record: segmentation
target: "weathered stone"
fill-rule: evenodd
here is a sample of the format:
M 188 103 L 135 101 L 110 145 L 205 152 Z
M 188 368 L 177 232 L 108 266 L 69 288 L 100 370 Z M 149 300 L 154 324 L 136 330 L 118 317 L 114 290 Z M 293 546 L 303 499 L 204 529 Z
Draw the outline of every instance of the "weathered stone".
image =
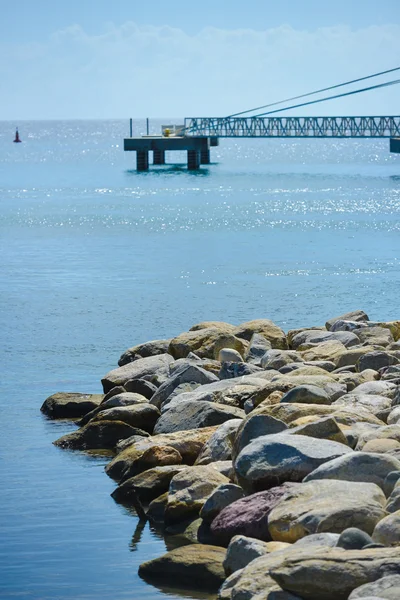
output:
M 305 360 L 310 361 L 316 361 L 327 360 L 332 361 L 336 364 L 340 358 L 346 351 L 346 346 L 341 341 L 332 339 L 334 340 L 329 340 L 316 344 L 306 344 L 299 346 L 299 349 L 304 351 L 302 353 Z M 333 335 L 339 335 L 337 334 L 332 334 Z
M 124 392 L 112 396 L 106 400 L 101 402 L 101 404 L 87 414 L 80 420 L 79 425 L 82 426 L 86 424 L 91 420 L 101 413 L 100 418 L 104 418 L 107 413 L 107 410 L 112 408 L 132 406 L 138 404 L 144 404 L 148 405 L 148 401 L 144 396 L 134 393 L 129 393 L 124 391 Z M 123 418 L 119 418 L 122 422 L 128 422 Z M 114 390 L 121 386 L 117 386 Z M 111 418 L 110 420 L 115 420 Z
M 240 377 L 253 375 L 257 377 L 259 373 L 263 373 L 263 370 L 255 365 L 242 362 L 224 362 L 218 374 L 219 378 L 222 380 L 238 378 Z
M 140 403 L 129 406 L 126 406 L 111 408 L 98 412 L 94 418 L 94 421 L 98 422 L 103 421 L 120 421 L 128 424 L 132 427 L 138 428 L 148 432 L 152 433 L 155 425 L 160 416 L 159 410 L 154 406 L 146 402 L 147 403 Z
M 291 434 L 302 435 L 320 439 L 324 439 L 338 442 L 345 445 L 349 445 L 345 434 L 343 433 L 334 417 L 329 416 L 318 418 L 315 416 L 312 421 L 293 427 L 294 423 L 290 424 L 292 425 L 289 431 Z
M 163 413 L 157 422 L 154 429 L 154 434 L 167 433 L 171 433 L 184 430 L 201 428 L 215 425 L 219 425 L 231 419 L 240 418 L 244 418 L 245 414 L 243 410 L 230 406 L 226 406 L 212 402 L 200 401 L 187 401 L 171 408 L 167 412 Z
M 167 378 L 169 374 L 169 364 L 174 361 L 173 357 L 168 354 L 159 354 L 161 355 L 151 356 L 139 359 L 124 365 L 107 373 L 102 380 L 102 383 L 105 394 L 106 393 L 115 386 L 120 385 L 124 386 L 126 382 L 132 379 L 140 379 L 146 376 L 155 376 Z
M 388 416 L 387 420 L 387 424 L 389 425 L 396 424 L 400 423 L 400 406 L 396 406 L 396 407 L 392 409 Z
M 359 338 L 354 333 L 345 331 L 332 332 L 330 331 L 325 331 L 305 330 L 293 337 L 291 345 L 295 349 L 301 348 L 306 349 L 303 347 L 311 344 L 316 344 L 318 345 L 329 341 L 334 341 L 342 343 L 346 347 L 351 347 L 360 343 Z
M 374 351 L 374 346 L 361 346 L 359 347 L 353 347 L 347 350 L 340 356 L 336 362 L 337 368 L 348 366 L 356 365 L 358 360 L 364 355 Z
M 333 324 L 337 321 L 351 321 L 364 323 L 369 321 L 368 315 L 364 311 L 360 310 L 352 311 L 339 316 L 329 319 L 325 324 L 326 330 L 330 330 Z
M 349 320 L 337 320 L 330 326 L 329 331 L 353 331 L 362 328 L 368 327 L 368 324 L 364 322 L 360 322 Z
M 380 548 L 344 551 L 340 548 L 319 549 L 318 555 L 310 550 L 309 555 L 298 557 L 287 554 L 281 563 L 271 569 L 270 574 L 284 589 L 300 594 L 304 600 L 347 600 L 351 592 L 358 587 L 388 575 L 400 573 L 400 556 L 397 548 Z M 325 574 L 322 578 L 321 573 Z
M 150 502 L 146 512 L 146 516 L 153 524 L 160 525 L 164 523 L 164 517 L 165 509 L 168 499 L 168 492 L 165 492 Z
M 242 422 L 242 419 L 231 419 L 222 424 L 208 440 L 203 447 L 201 452 L 196 460 L 196 465 L 205 465 L 217 461 L 224 461 L 232 458 L 232 440 L 235 436 L 238 428 Z
M 284 431 L 287 429 L 287 425 L 282 421 L 271 416 L 261 414 L 255 415 L 251 414 L 243 420 L 237 430 L 233 445 L 232 456 L 235 459 L 244 447 L 246 446 L 255 439 L 261 436 L 279 433 Z
M 259 334 L 266 338 L 271 343 L 272 348 L 285 349 L 287 348 L 287 340 L 284 331 L 278 326 L 270 320 L 266 319 L 257 319 L 259 320 L 254 320 L 243 323 L 237 326 L 234 331 L 235 336 L 249 341 L 255 333 Z
M 394 471 L 400 470 L 400 462 L 393 457 L 380 454 L 361 452 L 353 452 L 325 463 L 305 477 L 304 482 L 322 479 L 331 479 L 344 481 L 365 482 L 374 483 L 383 489 L 385 480 L 388 474 Z
M 150 400 L 158 388 L 152 383 L 144 379 L 132 379 L 125 382 L 124 387 L 127 392 L 136 393 L 142 395 L 149 400 Z
M 105 470 L 109 476 L 118 481 L 128 473 L 131 465 L 149 448 L 153 446 L 169 446 L 176 449 L 181 455 L 184 463 L 189 464 L 193 464 L 204 445 L 211 435 L 216 431 L 216 427 L 209 427 L 196 430 L 180 431 L 176 433 L 159 435 L 155 435 L 150 438 L 141 439 L 137 440 L 118 454 L 107 466 Z
M 346 550 L 355 550 L 364 548 L 364 547 L 374 542 L 370 536 L 362 530 L 355 527 L 351 527 L 344 530 L 340 535 L 336 545 L 338 547 L 340 547 Z
M 375 527 L 372 537 L 374 541 L 386 545 L 384 546 L 396 545 L 400 545 L 400 510 L 399 510 L 390 514 L 378 522 Z M 399 573 L 400 575 L 400 568 Z
M 84 450 L 89 449 L 114 449 L 119 440 L 131 436 L 135 432 L 134 428 L 126 423 L 118 421 L 96 421 L 88 424 L 74 432 L 63 436 L 54 441 L 54 445 L 64 448 Z
M 167 400 L 178 386 L 184 383 L 189 383 L 194 382 L 202 385 L 215 382 L 218 382 L 218 377 L 202 368 L 196 365 L 184 364 L 181 368 L 177 370 L 160 386 L 152 397 L 151 403 L 160 408 L 163 403 Z
M 367 600 L 371 598 L 378 598 L 378 600 L 398 600 L 400 597 L 400 574 L 395 575 L 390 575 L 379 579 L 370 583 L 365 584 L 355 589 L 350 595 L 348 600 L 356 600 L 360 598 Z
M 114 396 L 126 392 L 126 389 L 122 386 L 115 386 L 115 387 L 111 389 L 108 393 L 103 396 L 103 398 L 102 403 L 104 403 Z
M 68 392 L 59 392 L 47 398 L 42 405 L 40 410 L 49 417 L 53 419 L 61 419 L 78 418 L 83 416 L 97 407 L 102 401 L 104 396 L 101 394 L 88 394 Z
M 171 340 L 168 351 L 177 359 L 186 357 L 192 351 L 201 358 L 206 358 L 217 359 L 220 350 L 224 348 L 231 348 L 238 351 L 242 356 L 247 348 L 247 343 L 238 337 L 232 334 L 232 329 L 230 325 L 228 328 L 218 327 L 212 327 L 204 328 L 183 333 Z
M 272 348 L 271 342 L 262 335 L 254 332 L 250 340 L 249 346 L 246 352 L 245 357 L 246 362 L 253 364 L 257 366 L 261 366 L 261 360 L 265 353 Z
M 362 450 L 367 442 L 371 440 L 378 439 L 393 439 L 400 442 L 400 425 L 391 425 L 383 426 L 377 429 L 366 430 L 360 434 L 356 448 L 358 450 Z
M 112 495 L 117 501 L 128 500 L 135 495 L 142 501 L 146 501 L 151 500 L 168 491 L 169 485 L 172 478 L 181 471 L 188 467 L 185 465 L 165 465 L 151 468 L 139 474 L 124 480 L 114 491 Z
M 396 364 L 400 361 L 397 358 L 385 351 L 375 350 L 376 351 L 369 352 L 363 355 L 357 360 L 356 365 L 359 371 L 362 371 L 366 369 L 372 369 L 376 371 L 383 367 Z
M 400 510 L 400 487 L 397 483 L 388 498 L 387 503 L 385 508 L 387 513 L 394 513 Z
M 359 408 L 362 407 L 372 412 L 372 414 L 377 415 L 384 410 L 388 409 L 391 405 L 391 401 L 390 399 L 380 395 L 364 394 L 356 394 L 352 393 L 343 396 L 331 404 L 335 407 L 346 407 L 353 410 L 356 414 Z
M 124 474 L 124 479 L 132 477 L 149 469 L 160 466 L 175 465 L 182 464 L 182 457 L 178 451 L 174 448 L 169 446 L 152 446 L 146 450 L 135 460 L 131 462 L 129 469 Z
M 388 497 L 389 497 L 396 485 L 400 478 L 400 470 L 397 471 L 395 470 L 389 473 L 388 473 L 384 481 L 383 490 L 387 498 Z
M 126 350 L 121 356 L 118 362 L 119 366 L 123 366 L 138 359 L 167 353 L 170 340 L 155 340 L 139 344 Z
M 339 443 L 322 439 L 316 444 L 314 439 L 306 436 L 298 435 L 291 435 L 284 432 L 278 434 L 262 436 L 254 440 L 241 451 L 235 462 L 235 471 L 239 483 L 246 490 L 259 491 L 289 481 L 298 482 L 322 464 L 352 451 L 349 447 Z
M 268 547 L 268 543 L 257 539 L 248 537 L 241 535 L 235 535 L 229 543 L 223 565 L 226 576 L 228 576 L 237 571 L 247 566 L 252 560 L 269 553 Z
M 211 523 L 222 510 L 234 502 L 244 497 L 244 493 L 241 487 L 234 484 L 229 483 L 223 484 L 216 488 L 207 499 L 200 512 L 200 517 L 208 523 Z
M 385 454 L 391 451 L 396 449 L 400 449 L 400 442 L 396 440 L 390 439 L 372 439 L 365 444 L 362 449 L 363 453 L 374 453 Z
M 308 385 L 301 385 L 294 388 L 288 392 L 282 397 L 281 402 L 284 403 L 296 403 L 319 404 L 330 405 L 332 401 L 328 394 L 322 389 L 316 386 Z
M 386 499 L 381 489 L 376 484 L 331 480 L 314 480 L 302 484 L 281 500 L 269 515 L 269 530 L 272 537 L 275 541 L 293 542 L 311 533 L 324 532 L 340 533 L 349 527 L 357 527 L 368 533 L 372 533 L 376 523 L 385 516 L 384 507 Z
M 237 351 L 231 348 L 222 348 L 219 352 L 218 359 L 221 363 L 224 362 L 236 362 L 240 363 L 243 362 L 243 358 L 241 354 Z
M 334 533 L 314 533 L 316 534 L 311 534 L 299 539 L 295 543 L 296 547 L 299 546 L 306 547 L 317 546 L 336 547 L 338 541 L 340 537 L 340 534 Z
M 295 489 L 299 484 L 286 483 L 280 486 L 275 487 L 267 491 L 256 493 L 234 502 L 222 510 L 214 520 L 211 525 L 211 531 L 216 540 L 221 544 L 227 546 L 232 538 L 236 535 L 243 535 L 265 541 L 271 541 L 271 538 L 268 527 L 268 518 L 271 511 L 281 500 L 285 495 Z
M 171 480 L 168 493 L 168 501 L 165 512 L 165 521 L 171 523 L 185 520 L 198 514 L 211 493 L 222 484 L 229 483 L 229 479 L 210 466 L 196 466 L 189 467 L 177 474 Z
M 158 558 L 142 563 L 139 568 L 139 575 L 143 578 L 149 581 L 161 579 L 173 585 L 179 582 L 179 586 L 184 586 L 196 589 L 200 588 L 212 591 L 216 591 L 225 579 L 223 567 L 223 561 L 225 557 L 225 550 L 219 547 L 208 545 L 195 544 L 184 546 L 173 550 Z
M 373 345 L 386 346 L 395 341 L 391 333 L 390 329 L 377 326 L 371 326 L 366 328 L 361 329 L 356 332 L 359 338 L 361 343 L 366 344 Z
M 274 369 L 278 370 L 284 366 L 290 363 L 299 362 L 303 362 L 302 356 L 294 350 L 284 350 L 272 349 L 267 351 L 264 355 L 261 360 L 261 367 L 264 369 Z
M 215 328 L 223 330 L 221 331 L 234 332 L 235 326 L 231 324 L 225 322 L 217 321 L 206 321 L 195 324 L 188 331 L 198 331 L 204 329 Z

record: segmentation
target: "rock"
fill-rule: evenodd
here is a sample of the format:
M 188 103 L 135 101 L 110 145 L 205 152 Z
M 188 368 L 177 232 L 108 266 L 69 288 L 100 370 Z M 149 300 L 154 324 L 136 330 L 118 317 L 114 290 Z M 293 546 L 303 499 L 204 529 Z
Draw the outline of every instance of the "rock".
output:
M 144 396 L 134 393 L 129 393 L 124 391 L 124 392 L 112 396 L 103 402 L 93 410 L 88 413 L 80 420 L 79 425 L 82 426 L 86 424 L 91 420 L 101 413 L 100 418 L 104 417 L 108 409 L 122 407 L 132 406 L 138 404 L 144 404 L 148 405 L 148 401 Z M 126 422 L 124 418 L 118 419 L 119 420 Z M 117 389 L 121 386 L 118 386 L 112 389 Z
M 400 423 L 400 406 L 396 406 L 396 407 L 392 409 L 388 416 L 387 420 L 387 424 L 389 425 L 396 424 Z
M 151 468 L 139 474 L 125 480 L 113 491 L 112 496 L 116 501 L 125 501 L 135 496 L 141 501 L 147 501 L 155 499 L 160 495 L 166 493 L 168 490 L 171 479 L 178 473 L 187 468 L 187 465 L 164 465 Z
M 372 326 L 365 328 L 361 329 L 356 332 L 362 344 L 377 345 L 385 347 L 394 342 L 394 339 L 391 332 L 388 328 L 385 328 L 377 326 Z
M 356 448 L 358 450 L 362 450 L 367 442 L 371 440 L 378 439 L 390 439 L 400 441 L 400 425 L 390 425 L 386 426 L 383 426 L 377 429 L 366 430 L 360 434 Z
M 102 404 L 103 403 L 104 403 L 114 396 L 118 395 L 125 392 L 127 390 L 122 386 L 115 386 L 115 387 L 111 389 L 108 393 L 103 396 Z
M 266 541 L 271 541 L 271 538 L 268 527 L 268 518 L 271 511 L 281 500 L 286 494 L 297 488 L 298 484 L 286 483 L 280 486 L 276 487 L 269 490 L 250 495 L 240 500 L 235 501 L 221 511 L 211 524 L 211 531 L 216 540 L 219 544 L 227 546 L 232 538 L 237 535 L 242 535 Z
M 167 412 L 163 413 L 157 422 L 154 429 L 154 434 L 169 433 L 190 429 L 196 429 L 215 425 L 219 425 L 231 419 L 240 418 L 244 418 L 245 414 L 243 410 L 229 406 L 226 406 L 212 402 L 200 401 L 186 401 L 174 407 L 170 408 Z
M 168 499 L 168 492 L 165 492 L 150 502 L 146 514 L 146 518 L 150 520 L 153 524 L 158 525 L 164 525 L 164 517 L 165 509 Z
M 308 385 L 302 385 L 294 388 L 286 393 L 281 399 L 281 403 L 296 403 L 319 404 L 330 405 L 332 401 L 327 393 L 322 389 L 316 386 Z
M 253 364 L 257 366 L 261 366 L 261 360 L 265 353 L 272 348 L 271 342 L 262 335 L 257 333 L 254 333 L 251 338 L 248 348 L 245 355 L 245 359 L 247 363 Z
M 223 567 L 223 561 L 225 557 L 225 550 L 219 547 L 209 545 L 193 544 L 177 548 L 169 552 L 158 558 L 142 563 L 139 568 L 139 575 L 146 580 L 151 581 L 160 579 L 174 586 L 179 582 L 179 587 L 200 588 L 212 591 L 216 591 L 225 579 Z
M 324 439 L 338 442 L 345 445 L 349 445 L 345 434 L 343 433 L 334 417 L 327 416 L 319 418 L 313 417 L 317 419 L 291 428 L 288 432 L 292 434 L 308 436 L 313 438 Z
M 234 467 L 239 484 L 246 490 L 259 491 L 289 481 L 302 481 L 304 477 L 313 471 L 322 464 L 345 454 L 352 452 L 350 448 L 339 443 L 322 439 L 316 444 L 314 439 L 306 436 L 298 435 L 292 435 L 285 432 L 277 434 L 262 436 L 254 440 L 242 450 L 236 460 Z
M 217 359 L 220 350 L 224 348 L 231 348 L 238 351 L 243 356 L 247 346 L 246 342 L 233 335 L 231 326 L 225 328 L 213 326 L 183 333 L 171 340 L 169 347 L 169 351 L 175 359 L 184 358 L 192 351 L 201 358 L 206 358 Z
M 138 359 L 167 353 L 170 340 L 155 340 L 151 341 L 131 347 L 122 354 L 118 362 L 119 366 L 123 366 Z
M 344 530 L 340 535 L 336 545 L 338 547 L 340 547 L 346 550 L 354 550 L 361 549 L 374 542 L 368 534 L 363 531 L 355 527 L 351 527 Z
M 382 548 L 344 551 L 340 548 L 319 549 L 318 555 L 310 551 L 308 556 L 297 557 L 289 554 L 285 556 L 282 562 L 270 570 L 270 575 L 284 589 L 299 594 L 306 600 L 347 600 L 351 592 L 359 586 L 376 580 L 383 576 L 400 573 L 400 557 L 397 548 Z M 319 576 L 323 573 L 324 577 Z
M 370 321 L 367 315 L 364 311 L 360 310 L 355 310 L 357 311 L 352 311 L 344 314 L 340 316 L 329 319 L 325 324 L 326 329 L 329 330 L 331 329 L 333 324 L 337 321 L 352 321 L 360 323 L 364 323 Z
M 50 418 L 55 419 L 79 418 L 83 416 L 94 409 L 99 406 L 104 396 L 101 394 L 88 394 L 68 392 L 59 392 L 48 397 L 43 403 L 40 410 Z
M 302 353 L 305 360 L 315 362 L 315 361 L 328 360 L 337 363 L 342 355 L 346 352 L 346 346 L 338 340 L 329 340 L 316 344 L 308 344 L 302 345 L 298 348 L 304 351 Z M 331 334 L 335 336 L 339 334 Z
M 198 383 L 202 385 L 219 381 L 217 376 L 196 365 L 187 364 L 183 364 L 181 368 L 176 370 L 158 389 L 153 396 L 150 402 L 159 408 L 167 400 L 178 386 L 184 383 Z
M 119 440 L 129 437 L 135 431 L 133 427 L 125 423 L 118 421 L 99 421 L 92 422 L 72 433 L 64 435 L 52 443 L 59 447 L 79 450 L 96 449 L 114 449 Z
M 107 373 L 102 380 L 103 389 L 105 393 L 117 385 L 123 385 L 128 381 L 132 379 L 141 379 L 145 377 L 156 377 L 167 378 L 169 374 L 169 366 L 174 359 L 168 354 L 157 355 L 139 359 L 124 365 Z
M 394 513 L 400 510 L 400 487 L 399 485 L 395 485 L 388 498 L 387 503 L 385 508 L 387 513 Z
M 230 362 L 224 362 L 218 374 L 220 379 L 223 380 L 236 378 L 253 375 L 257 376 L 258 374 L 263 372 L 261 368 L 251 364 L 246 363 Z
M 188 331 L 198 331 L 203 329 L 214 328 L 220 329 L 223 331 L 232 333 L 235 329 L 234 325 L 225 322 L 217 321 L 206 321 L 193 325 Z
M 367 442 L 363 447 L 363 453 L 376 453 L 385 454 L 393 450 L 400 448 L 400 442 L 392 439 L 372 439 Z
M 341 456 L 323 464 L 304 478 L 304 482 L 325 479 L 331 479 L 344 481 L 365 482 L 374 483 L 383 489 L 385 480 L 388 474 L 393 471 L 400 470 L 400 462 L 393 457 L 379 454 L 363 452 L 352 452 L 352 453 Z
M 368 327 L 368 324 L 364 322 L 360 322 L 349 320 L 336 320 L 331 326 L 329 330 L 332 331 L 353 331 L 362 328 Z
M 257 319 L 259 320 L 254 320 L 243 323 L 237 326 L 234 331 L 234 335 L 245 340 L 251 340 L 252 336 L 256 333 L 261 335 L 271 343 L 272 348 L 285 349 L 287 348 L 287 340 L 284 331 L 278 326 L 270 320 L 266 319 Z
M 377 415 L 391 406 L 391 400 L 383 396 L 368 394 L 356 394 L 352 393 L 343 396 L 331 404 L 335 407 L 346 407 L 354 410 L 355 414 L 359 408 L 362 407 L 370 411 L 374 414 Z
M 135 393 L 140 394 L 148 400 L 150 400 L 158 388 L 152 383 L 144 379 L 132 379 L 125 382 L 124 387 L 127 392 Z
M 211 523 L 216 516 L 226 507 L 234 502 L 243 498 L 244 494 L 243 489 L 234 484 L 228 483 L 221 485 L 215 489 L 207 499 L 200 512 L 200 516 L 206 523 Z
M 160 412 L 157 408 L 146 402 L 129 406 L 125 406 L 107 409 L 96 414 L 94 418 L 95 422 L 102 421 L 120 421 L 128 424 L 132 427 L 138 428 L 148 432 L 148 433 L 152 433 L 154 427 L 160 416 Z
M 372 537 L 375 542 L 383 544 L 386 546 L 395 545 L 399 546 L 400 542 L 400 510 L 392 513 L 385 517 L 376 524 Z M 399 572 L 400 574 L 400 567 Z
M 389 381 L 367 381 L 357 386 L 352 392 L 355 395 L 364 395 L 368 394 L 373 395 L 380 395 L 384 396 L 388 398 L 393 398 L 397 388 L 397 386 Z
M 333 480 L 314 480 L 302 484 L 281 500 L 269 514 L 269 530 L 273 540 L 292 543 L 311 533 L 323 532 L 340 533 L 350 527 L 357 527 L 368 533 L 372 533 L 375 526 L 385 515 L 384 506 L 386 502 L 385 496 L 380 488 L 374 484 Z
M 236 571 L 245 567 L 253 560 L 268 553 L 268 543 L 252 538 L 241 535 L 237 535 L 232 538 L 229 544 L 223 564 L 224 570 L 227 577 Z
M 251 414 L 243 420 L 237 430 L 233 445 L 233 452 L 232 457 L 236 459 L 241 450 L 247 446 L 251 442 L 258 437 L 282 432 L 287 429 L 287 425 L 282 421 L 271 416 L 262 414 L 254 415 Z
M 384 481 L 383 490 L 387 498 L 388 497 L 389 497 L 396 485 L 400 478 L 400 470 L 398 471 L 395 470 L 389 473 L 388 473 Z
M 349 596 L 349 600 L 356 600 L 360 598 L 365 600 L 375 597 L 382 600 L 398 600 L 400 597 L 400 574 L 395 575 L 390 575 L 379 579 L 370 583 L 365 584 L 355 589 Z
M 295 543 L 296 547 L 299 546 L 306 547 L 317 546 L 336 547 L 338 541 L 340 537 L 340 534 L 334 533 L 315 533 L 299 539 Z
M 176 449 L 180 454 L 184 463 L 189 464 L 193 464 L 204 445 L 204 444 L 215 431 L 217 427 L 210 427 L 197 430 L 181 431 L 177 433 L 162 435 L 155 435 L 150 438 L 141 439 L 137 440 L 118 454 L 106 467 L 105 471 L 109 476 L 118 481 L 127 475 L 132 464 L 149 448 L 153 446 L 169 446 Z
M 168 502 L 165 511 L 165 520 L 169 523 L 183 521 L 198 514 L 211 493 L 222 484 L 229 483 L 229 479 L 210 466 L 196 466 L 192 467 L 188 467 L 177 474 L 171 480 L 168 493 Z
M 282 350 L 272 349 L 267 351 L 264 355 L 261 360 L 261 367 L 264 369 L 274 369 L 278 370 L 286 365 L 290 363 L 302 362 L 302 356 L 293 350 Z
M 241 354 L 237 351 L 231 348 L 222 348 L 219 352 L 218 359 L 221 363 L 226 362 L 234 362 L 239 363 L 243 362 L 243 358 Z
M 153 445 L 142 453 L 136 460 L 132 461 L 128 470 L 124 474 L 124 479 L 132 477 L 149 469 L 160 466 L 174 465 L 178 465 L 182 464 L 182 457 L 178 451 L 174 448 L 169 446 L 157 446 Z
M 238 428 L 242 422 L 242 419 L 231 419 L 219 426 L 204 445 L 202 450 L 196 460 L 196 465 L 205 465 L 217 461 L 221 461 L 230 460 L 232 457 L 232 438 L 234 438 Z
M 353 332 L 341 331 L 336 332 L 326 331 L 305 330 L 293 337 L 291 344 L 294 349 L 306 349 L 303 347 L 312 344 L 321 344 L 325 342 L 332 341 L 340 342 L 342 344 L 346 347 L 351 347 L 360 343 L 359 338 Z
M 347 350 L 340 356 L 336 362 L 337 369 L 339 368 L 351 365 L 356 365 L 356 364 L 360 357 L 364 356 L 364 355 L 374 351 L 374 347 L 370 346 L 358 347 L 353 347 Z
M 369 352 L 363 355 L 357 360 L 356 365 L 360 372 L 366 369 L 372 369 L 376 371 L 382 368 L 391 365 L 396 364 L 400 361 L 398 359 L 387 352 L 378 350 L 374 350 L 376 351 Z

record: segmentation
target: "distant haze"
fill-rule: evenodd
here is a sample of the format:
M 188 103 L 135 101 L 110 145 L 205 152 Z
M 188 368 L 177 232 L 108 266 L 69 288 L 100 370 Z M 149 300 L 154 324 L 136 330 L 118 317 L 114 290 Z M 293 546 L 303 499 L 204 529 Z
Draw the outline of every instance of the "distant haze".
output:
M 199 116 L 222 116 L 400 65 L 400 2 L 391 0 L 338 0 L 334 3 L 317 0 L 285 0 L 275 3 L 264 0 L 206 0 L 196 4 L 174 0 L 169 2 L 155 0 L 138 9 L 136 0 L 118 0 L 116 9 L 109 1 L 70 0 L 67 7 L 45 0 L 10 3 L 0 0 L 4 8 L 0 23 L 0 120 Z M 293 114 L 308 115 L 400 114 L 400 85 L 391 87 L 296 110 Z M 387 80 L 400 78 L 400 71 L 377 80 L 370 80 L 354 87 L 364 87 Z

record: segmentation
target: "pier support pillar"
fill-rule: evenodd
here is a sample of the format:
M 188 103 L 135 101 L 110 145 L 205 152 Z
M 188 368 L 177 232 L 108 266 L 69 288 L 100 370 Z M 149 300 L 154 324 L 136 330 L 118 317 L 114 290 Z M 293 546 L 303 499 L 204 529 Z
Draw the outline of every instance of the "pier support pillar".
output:
M 149 166 L 149 155 L 148 151 L 138 151 L 136 152 L 137 160 L 137 171 L 143 171 L 148 170 Z
M 200 151 L 196 150 L 188 150 L 187 153 L 188 170 L 195 170 L 199 168 L 200 166 Z
M 390 152 L 395 153 L 400 153 L 400 138 L 391 138 L 390 141 Z
M 153 153 L 153 164 L 156 165 L 164 165 L 165 163 L 165 151 L 163 150 L 154 150 Z
M 203 164 L 210 164 L 210 150 L 208 149 L 204 150 L 201 150 L 200 157 L 200 163 Z

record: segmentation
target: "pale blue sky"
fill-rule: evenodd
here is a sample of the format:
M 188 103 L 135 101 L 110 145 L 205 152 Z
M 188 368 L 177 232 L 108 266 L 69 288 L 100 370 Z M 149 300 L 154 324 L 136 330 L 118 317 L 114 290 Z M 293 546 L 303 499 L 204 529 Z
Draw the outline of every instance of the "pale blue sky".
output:
M 278 0 L 205 0 L 201 2 L 152 0 L 146 2 L 135 0 L 60 0 L 0 0 L 1 13 L 0 26 L 0 119 L 93 118 L 200 116 L 224 115 L 400 65 L 400 0 Z M 296 114 L 400 114 L 400 84 L 386 89 L 297 110 Z M 400 71 L 386 77 L 390 79 L 400 78 Z

